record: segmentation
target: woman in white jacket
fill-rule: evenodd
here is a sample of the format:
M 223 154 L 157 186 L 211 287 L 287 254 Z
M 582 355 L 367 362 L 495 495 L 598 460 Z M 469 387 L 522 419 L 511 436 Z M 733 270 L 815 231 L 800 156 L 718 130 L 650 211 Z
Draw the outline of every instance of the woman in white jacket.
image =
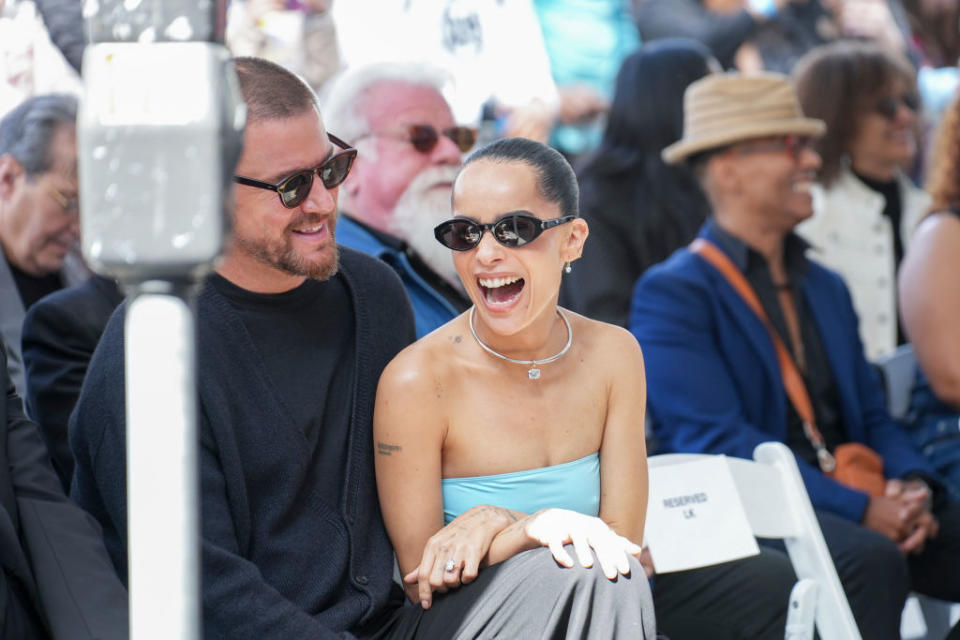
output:
M 911 166 L 917 153 L 916 133 L 918 103 L 915 74 L 909 63 L 899 55 L 874 43 L 845 41 L 816 48 L 799 61 L 793 73 L 804 114 L 827 122 L 827 134 L 820 140 L 818 150 L 823 160 L 819 184 L 814 193 L 814 216 L 797 229 L 812 246 L 818 261 L 838 271 L 848 283 L 860 321 L 860 333 L 868 358 L 875 359 L 888 353 L 904 340 L 897 316 L 896 273 L 912 231 L 929 206 L 929 197 L 906 176 L 903 170 Z

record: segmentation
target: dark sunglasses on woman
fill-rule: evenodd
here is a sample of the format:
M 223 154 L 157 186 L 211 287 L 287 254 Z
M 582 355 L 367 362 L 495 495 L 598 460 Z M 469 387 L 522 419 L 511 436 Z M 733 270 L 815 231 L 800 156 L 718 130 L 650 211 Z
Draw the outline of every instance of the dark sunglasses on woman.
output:
M 282 179 L 275 184 L 237 175 L 232 178 L 236 183 L 277 192 L 282 205 L 287 208 L 295 208 L 305 200 L 311 191 L 314 175 L 319 176 L 325 188 L 329 190 L 334 188 L 341 184 L 348 175 L 358 151 L 331 133 L 327 133 L 328 139 L 343 150 L 335 153 L 316 168 L 300 170 Z
M 908 91 L 900 96 L 887 96 L 877 101 L 874 107 L 875 112 L 889 120 L 894 120 L 898 113 L 901 104 L 905 106 L 913 112 L 916 113 L 919 107 L 919 95 Z
M 420 153 L 430 153 L 437 145 L 441 135 L 448 137 L 457 146 L 461 153 L 465 153 L 473 147 L 476 141 L 477 133 L 475 129 L 463 126 L 448 127 L 440 130 L 429 124 L 412 124 L 395 132 L 375 132 L 367 134 L 388 137 L 396 137 L 407 140 Z
M 531 215 L 519 213 L 510 213 L 491 223 L 482 224 L 468 218 L 455 218 L 439 224 L 434 230 L 435 237 L 442 244 L 453 251 L 465 251 L 475 248 L 480 242 L 484 232 L 489 230 L 497 242 L 506 247 L 513 248 L 520 247 L 532 242 L 546 230 L 574 220 L 576 216 L 571 215 L 553 219 L 542 220 Z

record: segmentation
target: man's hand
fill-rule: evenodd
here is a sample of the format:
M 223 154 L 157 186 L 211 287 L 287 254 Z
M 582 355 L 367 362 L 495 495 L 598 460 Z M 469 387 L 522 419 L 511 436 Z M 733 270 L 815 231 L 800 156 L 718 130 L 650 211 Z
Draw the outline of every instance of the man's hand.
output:
M 906 513 L 898 497 L 881 496 L 870 498 L 863 520 L 863 525 L 869 529 L 877 532 L 898 543 L 908 534 Z
M 918 553 L 922 552 L 925 540 L 937 536 L 939 527 L 938 522 L 930 511 L 931 501 L 930 489 L 924 482 L 915 479 L 907 480 L 892 479 L 887 482 L 885 496 L 899 500 L 903 511 L 907 533 L 904 539 L 900 541 L 899 547 L 903 553 Z
M 563 546 L 568 543 L 572 543 L 580 564 L 584 567 L 592 567 L 594 552 L 605 576 L 612 581 L 620 575 L 630 575 L 629 555 L 640 556 L 642 549 L 626 538 L 615 533 L 603 520 L 564 509 L 546 509 L 530 516 L 525 527 L 528 535 L 542 545 L 548 547 L 558 563 L 566 567 L 573 567 L 574 561 Z
M 932 495 L 929 487 L 924 481 L 914 478 L 909 480 L 893 479 L 889 479 L 886 484 L 885 493 L 886 497 L 899 498 L 909 501 L 922 501 L 926 506 L 928 511 L 932 503 Z
M 923 511 L 911 524 L 913 530 L 899 545 L 900 551 L 906 554 L 922 552 L 926 540 L 934 537 L 938 534 L 939 528 L 939 524 L 935 517 L 928 511 Z
M 507 509 L 486 505 L 470 508 L 431 537 L 425 546 L 420 565 L 402 578 L 406 585 L 417 585 L 417 596 L 423 608 L 430 609 L 433 591 L 445 592 L 449 589 L 472 582 L 478 575 L 479 566 L 486 556 L 493 538 L 510 524 L 517 522 L 517 517 Z
M 863 524 L 868 528 L 878 532 L 896 542 L 903 553 L 920 553 L 927 538 L 936 536 L 938 529 L 936 518 L 929 512 L 929 490 L 921 481 L 892 479 L 887 482 L 884 496 L 871 499 L 864 517 Z

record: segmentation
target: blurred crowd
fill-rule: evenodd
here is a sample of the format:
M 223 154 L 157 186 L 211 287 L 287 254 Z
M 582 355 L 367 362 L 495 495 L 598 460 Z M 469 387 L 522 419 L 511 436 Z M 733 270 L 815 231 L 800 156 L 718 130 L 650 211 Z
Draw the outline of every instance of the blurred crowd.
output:
M 332 76 L 346 68 L 384 60 L 427 62 L 451 74 L 445 92 L 459 123 L 487 126 L 486 135 L 522 135 L 550 140 L 560 151 L 573 156 L 595 148 L 613 95 L 615 77 L 624 59 L 642 43 L 664 38 L 685 37 L 704 43 L 725 70 L 789 72 L 806 50 L 839 39 L 871 40 L 908 58 L 916 73 L 928 126 L 947 103 L 956 84 L 960 42 L 957 3 L 950 0 L 530 0 L 503 2 L 468 0 L 369 3 L 326 0 L 232 0 L 228 3 L 227 44 L 235 55 L 261 55 L 301 74 L 322 96 Z M 77 35 L 68 34 L 59 0 L 6 0 L 0 7 L 0 114 L 27 95 L 55 91 L 79 91 Z M 66 47 L 69 64 L 51 42 L 51 31 L 58 46 Z
M 245 154 L 236 181 L 276 207 L 307 210 L 316 178 L 330 194 L 337 242 L 346 250 L 339 289 L 285 290 L 282 278 L 269 301 L 251 293 L 250 264 L 268 262 L 284 273 L 301 273 L 296 257 L 254 237 L 237 216 L 238 250 L 248 261 L 229 255 L 201 297 L 201 309 L 233 308 L 240 321 L 208 334 L 210 362 L 244 339 L 273 355 L 246 363 L 283 382 L 268 388 L 292 424 L 318 414 L 338 442 L 310 433 L 321 467 L 339 470 L 355 403 L 373 406 L 376 378 L 356 398 L 332 373 L 369 349 L 379 371 L 415 334 L 428 351 L 450 325 L 466 322 L 480 348 L 510 363 L 530 364 L 529 379 L 569 350 L 575 331 L 562 311 L 545 313 L 569 338 L 557 357 L 511 359 L 486 346 L 473 327 L 479 296 L 496 308 L 524 292 L 523 277 L 464 282 L 465 254 L 487 251 L 486 230 L 508 254 L 559 226 L 567 234 L 554 303 L 579 314 L 573 325 L 590 335 L 593 319 L 626 329 L 643 350 L 638 387 L 649 386 L 645 437 L 635 453 L 709 452 L 750 458 L 757 443 L 777 439 L 792 448 L 855 617 L 865 638 L 897 638 L 902 604 L 912 589 L 952 603 L 960 600 L 960 264 L 960 3 L 955 0 L 231 0 L 225 42 L 239 58 L 244 94 L 256 109 L 288 109 L 288 119 L 305 118 L 301 107 L 319 104 L 323 136 L 271 131 L 291 149 L 313 159 L 311 143 L 333 149 L 318 169 L 274 176 Z M 83 43 L 79 6 L 55 0 L 0 0 L 0 324 L 10 381 L 11 426 L 36 421 L 52 463 L 42 488 L 68 505 L 67 494 L 100 522 L 107 548 L 94 539 L 92 572 L 113 564 L 125 580 L 122 473 L 122 402 L 115 397 L 122 342 L 117 322 L 96 348 L 123 293 L 111 279 L 91 274 L 80 257 L 75 125 Z M 673 638 L 782 637 L 793 570 L 780 545 L 764 545 L 756 558 L 656 578 L 653 600 L 659 630 Z M 200 392 L 235 432 L 214 433 L 203 472 L 216 467 L 215 534 L 255 538 L 245 563 L 274 562 L 288 548 L 268 522 L 235 505 L 261 500 L 322 527 L 323 499 L 308 509 L 292 498 L 342 488 L 343 476 L 331 471 L 256 495 L 248 474 L 271 475 L 258 446 L 281 457 L 283 442 L 230 442 L 263 407 L 232 413 L 227 391 L 207 382 Z M 484 198 L 454 189 L 473 162 L 472 175 L 484 175 L 484 159 L 557 173 L 545 199 L 563 204 L 563 217 L 545 219 L 517 206 L 508 222 L 451 222 L 451 196 L 482 208 Z M 294 322 L 285 338 L 269 328 L 290 310 L 323 316 L 331 335 L 363 331 L 360 309 L 382 320 L 394 311 L 362 293 L 372 283 L 409 301 L 412 314 L 374 341 L 328 345 L 318 384 L 342 392 L 311 403 L 312 332 Z M 244 603 L 228 593 L 246 580 L 295 592 L 310 561 L 270 565 L 275 574 L 255 577 L 235 559 L 249 550 L 226 546 L 215 572 L 224 585 L 210 627 L 235 638 Z M 323 623 L 357 632 L 361 595 L 377 576 L 339 574 L 298 609 L 332 614 Z M 388 482 L 375 487 L 368 451 L 356 453 L 357 494 L 383 501 L 385 524 L 404 570 L 411 571 L 404 520 Z M 830 463 L 849 444 L 863 445 L 881 468 L 877 486 L 851 485 L 836 478 Z M 21 617 L 3 622 L 10 633 L 54 627 L 53 615 L 32 604 L 30 588 L 9 591 Z M 312 627 L 264 599 L 255 613 L 296 633 Z M 291 238 L 325 234 L 325 226 L 304 213 L 283 230 Z M 376 473 L 410 481 L 385 458 L 399 458 L 399 445 L 377 450 Z M 907 387 L 909 407 L 892 416 L 887 396 L 896 385 Z M 880 375 L 894 358 L 908 358 L 910 375 L 899 381 Z M 374 547 L 390 556 L 379 516 L 368 516 Z M 221 373 L 240 388 L 263 386 L 220 362 Z M 303 105 L 268 97 L 272 80 L 289 89 Z M 356 555 L 356 528 L 330 536 Z M 375 257 L 391 270 L 376 271 L 349 250 Z M 325 284 L 337 270 L 302 273 Z M 370 566 L 382 559 L 375 552 L 350 561 Z M 123 616 L 104 608 L 104 629 Z M 252 110 L 253 130 L 272 119 Z

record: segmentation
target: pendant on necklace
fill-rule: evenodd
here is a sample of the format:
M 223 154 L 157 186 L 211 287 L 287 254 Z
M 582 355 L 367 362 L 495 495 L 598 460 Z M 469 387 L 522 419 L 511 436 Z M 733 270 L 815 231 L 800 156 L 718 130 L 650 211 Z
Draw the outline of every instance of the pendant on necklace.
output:
M 528 370 L 528 378 L 532 380 L 536 380 L 540 378 L 541 370 L 535 366 L 531 366 Z

